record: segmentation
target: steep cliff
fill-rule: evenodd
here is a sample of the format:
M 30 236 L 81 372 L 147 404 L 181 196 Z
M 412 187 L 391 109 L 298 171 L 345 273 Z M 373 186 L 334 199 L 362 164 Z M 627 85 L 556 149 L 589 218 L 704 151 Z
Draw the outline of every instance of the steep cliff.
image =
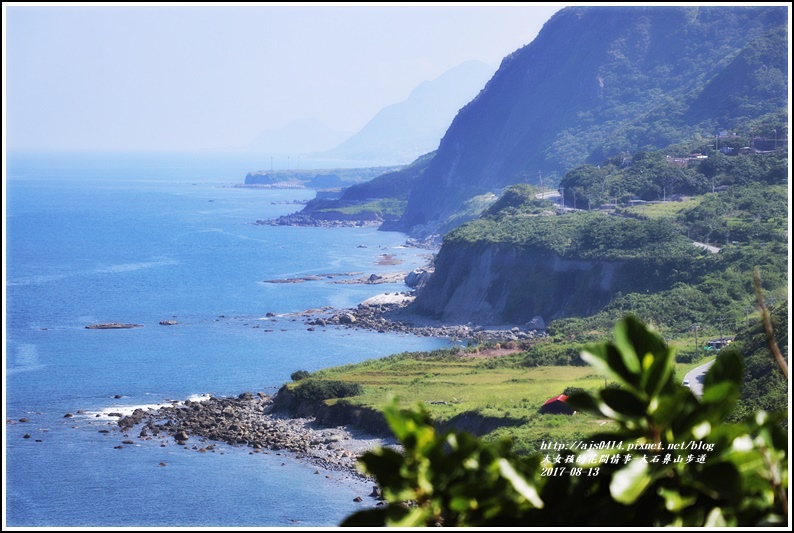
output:
M 445 222 L 470 198 L 519 182 L 537 182 L 544 174 L 551 181 L 558 180 L 565 171 L 585 162 L 600 164 L 604 157 L 643 149 L 660 148 L 696 135 L 713 136 L 715 127 L 734 128 L 733 120 L 787 107 L 787 92 L 778 90 L 758 95 L 745 114 L 726 113 L 724 104 L 698 99 L 704 94 L 720 94 L 722 102 L 750 94 L 753 89 L 735 84 L 718 90 L 711 82 L 729 67 L 746 46 L 767 32 L 787 26 L 787 8 L 782 6 L 737 7 L 572 7 L 561 10 L 549 20 L 533 42 L 508 56 L 480 94 L 457 114 L 423 177 L 412 190 L 406 209 L 398 224 L 390 227 L 416 234 L 443 233 L 462 221 Z M 759 53 L 743 55 L 744 60 L 763 70 Z M 769 79 L 780 79 L 780 66 L 770 65 Z M 760 74 L 746 79 L 761 80 Z
M 696 274 L 698 257 L 703 255 L 669 224 L 657 221 L 643 221 L 585 212 L 560 216 L 528 216 L 523 213 L 514 213 L 515 207 L 507 206 L 500 211 L 464 225 L 447 235 L 435 262 L 435 270 L 412 304 L 411 311 L 453 323 L 502 324 L 526 323 L 539 314 L 546 320 L 595 314 L 619 294 L 656 292 Z
M 627 262 L 565 259 L 549 251 L 538 249 L 520 252 L 511 246 L 492 244 L 484 246 L 458 246 L 445 249 L 438 259 L 435 272 L 417 298 L 413 308 L 417 313 L 431 315 L 451 323 L 505 324 L 526 323 L 538 314 L 548 320 L 563 316 L 592 314 L 606 305 L 617 292 L 627 284 L 622 282 L 633 266 Z

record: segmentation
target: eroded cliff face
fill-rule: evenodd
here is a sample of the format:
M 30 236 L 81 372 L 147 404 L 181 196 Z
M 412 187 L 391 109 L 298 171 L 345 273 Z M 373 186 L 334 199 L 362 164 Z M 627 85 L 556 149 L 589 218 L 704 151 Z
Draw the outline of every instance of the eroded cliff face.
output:
M 503 244 L 459 245 L 444 247 L 437 258 L 435 271 L 417 297 L 412 306 L 414 312 L 454 323 L 495 324 L 525 324 L 538 314 L 547 320 L 568 316 L 576 316 L 594 313 L 609 303 L 617 292 L 629 288 L 630 280 L 636 280 L 636 276 L 630 274 L 637 266 L 628 262 L 589 261 L 563 258 L 550 251 L 538 249 L 522 250 Z

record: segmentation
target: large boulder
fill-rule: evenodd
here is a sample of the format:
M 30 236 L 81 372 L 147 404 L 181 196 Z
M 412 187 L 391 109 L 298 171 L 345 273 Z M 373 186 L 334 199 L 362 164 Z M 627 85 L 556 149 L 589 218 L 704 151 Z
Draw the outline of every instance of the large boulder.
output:
M 406 285 L 414 289 L 419 289 L 426 284 L 432 272 L 428 270 L 424 269 L 416 269 L 407 274 L 404 281 Z
M 528 322 L 526 326 L 528 330 L 533 331 L 531 330 L 538 331 L 543 331 L 547 328 L 544 320 L 542 316 L 537 315 Z

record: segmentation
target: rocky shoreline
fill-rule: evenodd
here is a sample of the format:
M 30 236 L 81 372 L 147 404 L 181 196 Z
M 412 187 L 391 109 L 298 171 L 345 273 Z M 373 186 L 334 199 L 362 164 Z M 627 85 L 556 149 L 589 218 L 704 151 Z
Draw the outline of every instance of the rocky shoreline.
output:
M 305 322 L 310 328 L 333 326 L 373 330 L 382 333 L 397 333 L 428 337 L 441 337 L 459 341 L 483 342 L 488 341 L 506 342 L 513 341 L 523 341 L 546 336 L 545 325 L 539 316 L 533 323 L 520 327 L 516 325 L 494 326 L 488 327 L 480 325 L 466 324 L 453 325 L 440 322 L 411 312 L 410 305 L 414 298 L 412 290 L 398 293 L 379 295 L 363 302 L 356 308 L 341 310 L 320 310 L 320 316 L 310 316 Z
M 366 220 L 355 218 L 348 219 L 340 218 L 329 218 L 325 219 L 301 213 L 288 214 L 275 219 L 264 219 L 256 220 L 253 225 L 283 226 L 321 227 L 326 228 L 353 227 L 361 227 L 380 226 L 384 220 L 377 218 Z
M 84 329 L 126 329 L 139 328 L 144 326 L 140 324 L 126 323 L 111 322 L 109 323 L 102 323 L 86 325 Z
M 236 397 L 207 397 L 199 401 L 187 400 L 156 408 L 136 408 L 131 414 L 109 413 L 113 417 L 118 417 L 117 424 L 125 439 L 121 444 L 135 444 L 131 436 L 137 433 L 137 438 L 145 441 L 160 440 L 160 446 L 165 447 L 171 443 L 202 453 L 212 453 L 220 451 L 223 445 L 250 448 L 250 453 L 284 453 L 328 471 L 338 472 L 342 476 L 366 481 L 370 480 L 355 468 L 359 455 L 377 446 L 395 446 L 393 439 L 386 439 L 363 434 L 342 427 L 324 428 L 317 425 L 313 418 L 291 418 L 286 414 L 273 412 L 274 398 L 262 392 L 255 393 L 245 392 Z
M 362 454 L 378 446 L 399 447 L 395 440 L 366 434 L 354 426 L 323 427 L 309 411 L 303 418 L 294 417 L 277 407 L 276 397 L 262 393 L 245 392 L 236 397 L 204 397 L 199 400 L 174 401 L 166 405 L 134 409 L 130 414 L 110 413 L 125 438 L 117 448 L 135 444 L 134 435 L 145 441 L 160 441 L 160 447 L 175 444 L 200 453 L 223 453 L 223 446 L 248 447 L 251 454 L 266 454 L 289 455 L 325 470 L 359 481 L 372 481 L 356 469 L 357 461 Z M 330 283 L 392 283 L 404 281 L 411 290 L 377 295 L 350 309 L 325 308 L 306 311 L 300 314 L 311 332 L 321 327 L 343 327 L 365 329 L 381 332 L 450 338 L 455 342 L 518 341 L 546 335 L 543 329 L 531 325 L 518 326 L 488 327 L 469 324 L 453 325 L 441 323 L 412 313 L 410 305 L 415 296 L 415 289 L 430 272 L 421 269 L 410 273 L 401 272 L 340 280 L 332 278 L 358 275 L 354 272 L 327 274 L 293 279 L 267 280 L 273 283 L 297 283 L 305 281 L 334 280 Z M 379 497 L 378 488 L 374 487 L 371 496 Z M 382 260 L 390 260 L 389 254 L 382 254 Z

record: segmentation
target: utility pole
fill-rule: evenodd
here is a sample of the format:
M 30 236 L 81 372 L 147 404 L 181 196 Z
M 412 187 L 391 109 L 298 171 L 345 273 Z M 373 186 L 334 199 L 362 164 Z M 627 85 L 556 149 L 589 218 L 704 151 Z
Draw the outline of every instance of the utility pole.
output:
M 561 199 L 561 207 L 564 213 L 565 206 L 564 195 L 564 187 L 560 187 Z
M 541 198 L 543 198 L 544 189 L 543 185 L 542 174 L 542 173 L 539 169 L 538 174 L 541 190 Z
M 752 309 L 748 306 L 749 307 L 745 307 L 744 312 L 745 310 L 746 326 L 749 326 L 749 313 L 751 310 Z
M 724 317 L 720 317 L 716 319 L 719 323 L 720 339 L 720 344 L 722 345 L 724 344 L 723 329 L 723 323 L 725 319 Z
M 699 352 L 698 335 L 698 330 L 700 327 L 700 325 L 696 323 L 691 326 L 695 333 L 696 347 L 696 358 Z

